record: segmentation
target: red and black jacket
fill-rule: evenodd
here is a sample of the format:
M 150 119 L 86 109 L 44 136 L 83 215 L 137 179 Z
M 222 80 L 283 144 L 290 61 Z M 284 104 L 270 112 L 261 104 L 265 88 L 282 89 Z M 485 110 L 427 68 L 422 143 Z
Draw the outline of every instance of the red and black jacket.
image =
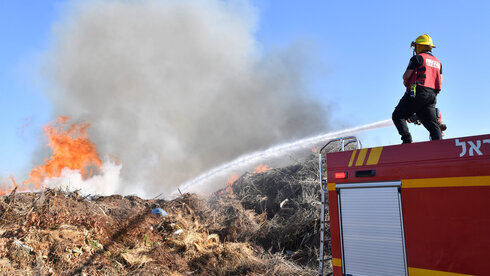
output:
M 415 69 L 408 83 L 408 86 L 415 83 L 418 85 L 434 89 L 435 90 L 441 90 L 441 64 L 439 60 L 434 56 L 430 54 L 426 53 L 422 53 L 418 54 L 423 58 L 423 64 L 416 68 Z

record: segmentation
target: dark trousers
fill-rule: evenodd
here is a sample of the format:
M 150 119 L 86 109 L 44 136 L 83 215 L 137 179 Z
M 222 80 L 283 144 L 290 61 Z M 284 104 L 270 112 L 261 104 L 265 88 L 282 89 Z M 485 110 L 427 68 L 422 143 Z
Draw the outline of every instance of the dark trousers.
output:
M 406 92 L 396 107 L 392 115 L 392 119 L 402 139 L 403 143 L 412 143 L 412 138 L 408 128 L 406 120 L 416 113 L 420 119 L 421 122 L 429 132 L 432 140 L 438 140 L 442 139 L 441 129 L 438 123 L 435 106 L 437 101 L 435 92 L 422 90 L 417 92 L 415 99 L 412 99 Z

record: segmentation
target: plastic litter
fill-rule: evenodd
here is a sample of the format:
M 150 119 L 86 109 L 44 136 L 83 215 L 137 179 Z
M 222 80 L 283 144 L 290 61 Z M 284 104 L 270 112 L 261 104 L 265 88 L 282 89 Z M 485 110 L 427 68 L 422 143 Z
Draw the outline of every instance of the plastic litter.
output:
M 164 210 L 161 208 L 156 208 L 152 210 L 153 215 L 154 214 L 161 215 L 163 217 L 167 217 L 168 215 L 168 213 Z
M 24 250 L 28 252 L 28 253 L 33 252 L 33 248 L 30 247 L 26 245 L 21 241 L 17 239 L 15 239 L 14 242 L 14 246 L 17 248 L 23 249 Z
M 175 235 L 179 235 L 184 232 L 183 231 L 182 229 L 181 229 L 176 230 L 173 234 Z

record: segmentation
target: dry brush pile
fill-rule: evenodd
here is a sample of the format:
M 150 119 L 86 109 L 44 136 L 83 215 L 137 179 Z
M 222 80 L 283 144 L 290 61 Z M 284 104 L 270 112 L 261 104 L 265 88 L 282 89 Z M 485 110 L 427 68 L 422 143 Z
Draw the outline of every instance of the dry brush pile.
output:
M 212 206 L 222 207 L 226 205 L 226 210 L 229 214 L 228 218 L 235 216 L 238 222 L 236 227 L 242 230 L 236 232 L 239 240 L 251 242 L 272 253 L 279 253 L 297 264 L 312 268 L 316 267 L 318 263 L 318 257 L 320 210 L 320 188 L 318 183 L 317 160 L 310 157 L 306 162 L 302 162 L 288 167 L 280 168 L 257 174 L 247 173 L 239 178 L 232 187 L 232 193 L 220 195 L 216 194 L 210 201 Z M 219 232 L 228 237 L 232 228 L 228 227 Z M 252 214 L 257 224 L 251 223 L 249 218 Z
M 0 197 L 0 274 L 5 275 L 113 275 L 121 274 L 138 275 L 315 275 L 318 258 L 320 198 L 316 157 L 313 155 L 305 161 L 298 164 L 261 173 L 248 173 L 241 176 L 232 187 L 232 192 L 219 191 L 209 198 L 204 199 L 192 194 L 186 194 L 172 201 L 158 200 L 144 200 L 134 196 L 82 196 L 76 192 L 69 192 L 49 189 L 39 193 L 14 193 Z M 167 212 L 167 216 L 151 213 L 156 208 L 161 208 Z
M 194 195 L 187 194 L 170 202 L 159 200 L 143 200 L 137 197 L 126 197 L 116 196 L 92 198 L 81 197 L 76 193 L 67 193 L 55 190 L 47 190 L 42 193 L 13 194 L 0 198 L 1 225 L 0 230 L 0 274 L 5 275 L 114 275 L 124 274 L 145 275 L 261 275 L 265 274 L 289 275 L 307 275 L 313 272 L 287 260 L 280 254 L 270 254 L 258 246 L 243 239 L 253 227 L 244 228 L 244 232 L 235 227 L 238 221 L 247 221 L 257 229 L 261 217 L 244 210 L 238 210 L 238 217 L 225 218 L 228 207 L 224 205 L 214 211 L 208 207 L 207 202 Z M 166 218 L 151 212 L 153 208 L 160 206 L 170 214 Z M 221 235 L 224 225 L 230 225 L 227 235 Z

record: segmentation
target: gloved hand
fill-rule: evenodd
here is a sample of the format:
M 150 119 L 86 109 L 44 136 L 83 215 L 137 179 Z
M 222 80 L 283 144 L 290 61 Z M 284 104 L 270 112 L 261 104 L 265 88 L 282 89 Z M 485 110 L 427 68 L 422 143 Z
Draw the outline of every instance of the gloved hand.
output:
M 421 122 L 416 114 L 413 114 L 409 119 L 408 117 L 407 122 L 412 123 L 414 123 L 416 125 L 420 125 L 421 123 Z

